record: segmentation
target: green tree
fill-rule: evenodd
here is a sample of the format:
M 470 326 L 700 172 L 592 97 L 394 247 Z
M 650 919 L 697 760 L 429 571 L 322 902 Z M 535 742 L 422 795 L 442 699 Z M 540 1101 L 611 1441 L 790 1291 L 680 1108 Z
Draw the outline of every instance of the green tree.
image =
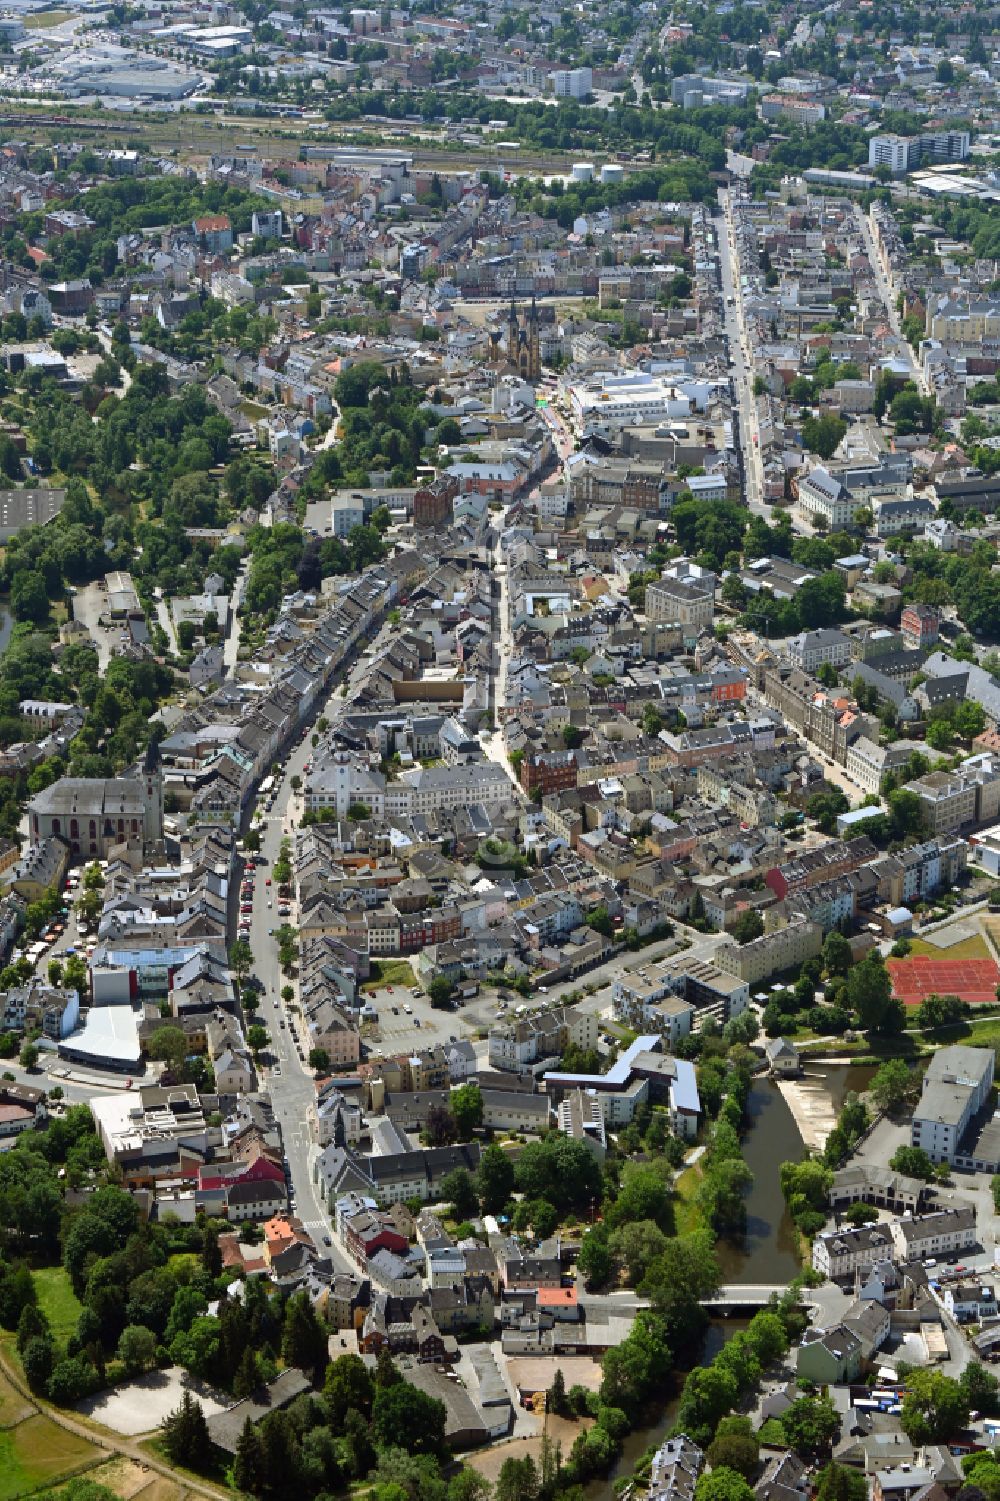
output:
M 822 951 L 823 969 L 829 975 L 847 975 L 853 963 L 853 957 L 850 944 L 844 935 L 833 929 L 824 940 Z
M 825 460 L 830 459 L 847 433 L 847 422 L 831 414 L 825 414 L 817 417 L 808 417 L 802 423 L 802 438 L 807 448 Z
M 968 1004 L 955 995 L 939 995 L 933 994 L 926 997 L 917 1010 L 917 1023 L 922 1030 L 929 1030 L 952 1025 L 968 1017 L 971 1009 Z
M 564 1417 L 569 1416 L 571 1411 L 567 1396 L 565 1381 L 561 1367 L 557 1367 L 554 1377 L 546 1393 L 546 1411 Z
M 839 1465 L 832 1461 L 818 1473 L 816 1487 L 816 1501 L 866 1501 L 868 1491 L 865 1475 L 847 1466 Z
M 663 1162 L 640 1163 L 632 1161 L 623 1168 L 621 1183 L 615 1202 L 606 1212 L 605 1221 L 612 1228 L 638 1222 L 654 1222 L 662 1229 L 672 1229 L 672 1205 L 669 1174 Z
M 447 1009 L 450 1004 L 453 991 L 453 984 L 442 976 L 437 976 L 430 983 L 428 987 L 428 995 L 433 1009 Z
M 268 1043 L 268 1034 L 265 1027 L 256 1023 L 247 1028 L 247 1042 L 256 1057 Z
M 695 1501 L 749 1501 L 754 1495 L 754 1491 L 743 1474 L 726 1464 L 721 1464 L 700 1476 L 696 1484 L 694 1493 Z
M 935 1176 L 934 1165 L 927 1153 L 921 1148 L 906 1145 L 902 1145 L 897 1148 L 890 1161 L 890 1167 L 895 1171 L 926 1182 L 932 1182 Z
M 189 1390 L 185 1390 L 178 1408 L 171 1412 L 161 1425 L 162 1442 L 165 1451 L 173 1462 L 198 1471 L 206 1466 L 211 1452 L 211 1442 L 202 1406 L 192 1395 Z
M 155 1363 L 157 1346 L 156 1337 L 151 1330 L 140 1324 L 131 1324 L 122 1331 L 117 1348 L 117 1357 L 122 1363 L 128 1376 L 133 1377 L 143 1373 Z
M 901 1424 L 908 1438 L 915 1444 L 945 1443 L 967 1425 L 969 1417 L 969 1401 L 962 1384 L 936 1371 L 917 1369 L 907 1375 L 907 1392 L 902 1405 Z
M 902 1003 L 893 996 L 891 979 L 880 954 L 873 950 L 858 964 L 851 969 L 847 977 L 847 999 L 850 1006 L 857 1012 L 861 1025 L 865 1030 L 882 1035 L 893 1035 L 902 1030 L 905 1014 Z
M 449 1097 L 449 1109 L 458 1129 L 459 1140 L 465 1141 L 471 1140 L 475 1130 L 482 1126 L 484 1106 L 481 1092 L 477 1084 L 467 1083 L 451 1090 Z
M 822 1228 L 827 1216 L 830 1191 L 833 1184 L 833 1171 L 819 1159 L 806 1158 L 803 1162 L 783 1162 L 779 1170 L 779 1179 L 784 1197 L 794 1220 L 806 1233 L 811 1234 Z
M 705 1454 L 713 1471 L 721 1467 L 735 1471 L 749 1481 L 755 1476 L 759 1459 L 759 1441 L 754 1433 L 749 1418 L 737 1415 L 721 1418 L 712 1442 Z
M 93 1391 L 96 1377 L 95 1369 L 83 1355 L 63 1358 L 55 1364 L 49 1379 L 47 1391 L 50 1401 L 59 1406 L 71 1407 Z
M 531 1455 L 526 1455 L 521 1458 L 507 1458 L 501 1466 L 494 1491 L 494 1501 L 539 1501 L 539 1478 L 536 1464 Z
M 188 1052 L 188 1044 L 183 1029 L 173 1025 L 165 1025 L 157 1028 L 151 1035 L 147 1048 L 148 1055 L 151 1059 L 164 1062 L 174 1076 L 181 1074 Z
M 466 1219 L 475 1213 L 478 1206 L 475 1184 L 469 1171 L 460 1167 L 452 1170 L 442 1179 L 440 1192 L 441 1198 L 451 1204 L 453 1215 L 459 1219 Z
M 522 1150 L 515 1167 L 515 1181 L 518 1188 L 530 1199 L 546 1199 L 561 1211 L 572 1209 L 580 1211 L 600 1203 L 602 1192 L 601 1172 L 595 1157 L 586 1143 L 567 1138 L 558 1133 L 551 1133 L 541 1141 L 531 1142 Z
M 597 1225 L 590 1228 L 584 1233 L 577 1262 L 577 1272 L 583 1277 L 588 1291 L 604 1286 L 609 1280 L 613 1269 L 613 1260 L 605 1225 Z M 1000 1189 L 1000 1176 L 997 1180 Z
M 797 1399 L 781 1417 L 782 1428 L 791 1447 L 803 1458 L 810 1459 L 829 1451 L 840 1428 L 840 1420 L 836 1410 L 828 1398 L 804 1396 Z
M 739 1396 L 739 1384 L 733 1371 L 714 1363 L 706 1367 L 697 1367 L 691 1370 L 685 1381 L 678 1417 L 678 1426 L 699 1442 L 709 1442 L 720 1419 L 732 1410 Z
M 20 1353 L 25 1376 L 32 1391 L 39 1393 L 46 1393 L 55 1364 L 55 1343 L 50 1335 L 36 1335 L 28 1340 Z
M 442 1402 L 429 1396 L 407 1382 L 402 1381 L 390 1386 L 377 1389 L 374 1397 L 372 1421 L 376 1445 L 381 1448 L 389 1447 L 405 1434 L 410 1452 L 414 1454 L 443 1455 L 446 1409 Z
M 476 1188 L 484 1213 L 495 1214 L 503 1211 L 513 1192 L 515 1179 L 515 1170 L 509 1154 L 496 1144 L 491 1144 L 483 1150 L 475 1177 Z
M 324 1395 L 333 1423 L 339 1428 L 349 1411 L 354 1410 L 366 1417 L 370 1416 L 373 1393 L 372 1379 L 366 1366 L 359 1356 L 352 1354 L 344 1354 L 327 1366 L 324 1382 Z
M 240 939 L 233 943 L 229 952 L 229 965 L 237 981 L 237 985 L 241 986 L 243 981 L 250 972 L 253 965 L 253 954 L 250 944 L 247 940 Z
M 642 1281 L 650 1266 L 666 1247 L 668 1238 L 653 1220 L 640 1220 L 623 1224 L 613 1232 L 609 1242 L 610 1250 L 622 1263 L 628 1283 L 633 1286 Z
M 677 1349 L 687 1348 L 704 1327 L 704 1313 L 700 1303 L 715 1293 L 720 1285 L 720 1269 L 714 1253 L 714 1237 L 709 1230 L 699 1230 L 672 1238 L 650 1265 L 640 1286 L 640 1292 L 650 1298 L 654 1308 L 663 1317 L 667 1336 Z
M 971 1408 L 984 1415 L 994 1415 L 997 1411 L 1000 1400 L 1000 1380 L 980 1362 L 973 1359 L 968 1365 L 959 1380 Z
M 42 573 L 36 570 L 21 570 L 14 575 L 10 589 L 10 598 L 11 608 L 16 620 L 42 624 L 48 620 L 50 604 L 47 586 Z
M 322 1370 L 326 1361 L 327 1338 L 307 1292 L 303 1291 L 293 1295 L 286 1304 L 282 1342 L 282 1357 L 287 1365 L 295 1366 L 307 1373 Z
M 891 1059 L 881 1065 L 873 1077 L 869 1087 L 871 1095 L 879 1109 L 891 1114 L 896 1112 L 908 1101 L 916 1097 L 920 1087 L 919 1077 L 903 1059 Z
M 265 1491 L 267 1479 L 263 1446 L 256 1428 L 248 1415 L 238 1441 L 234 1459 L 233 1478 L 236 1488 L 249 1496 L 261 1496 Z
M 731 930 L 732 935 L 738 944 L 744 945 L 762 936 L 764 932 L 764 920 L 762 914 L 754 908 L 748 908 L 739 915 Z
M 660 1390 L 671 1369 L 671 1360 L 663 1321 L 654 1314 L 642 1310 L 637 1316 L 626 1339 L 605 1353 L 600 1398 L 602 1403 L 629 1412 L 641 1409 L 655 1391 Z

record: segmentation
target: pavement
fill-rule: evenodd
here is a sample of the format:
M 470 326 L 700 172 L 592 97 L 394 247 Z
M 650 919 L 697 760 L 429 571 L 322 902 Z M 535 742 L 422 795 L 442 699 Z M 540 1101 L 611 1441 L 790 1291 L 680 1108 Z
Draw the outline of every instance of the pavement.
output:
M 745 496 L 750 511 L 770 523 L 772 507 L 763 500 L 763 468 L 760 450 L 760 436 L 753 387 L 753 368 L 744 352 L 744 339 L 749 339 L 742 295 L 740 271 L 733 230 L 732 202 L 728 193 L 720 192 L 722 214 L 715 220 L 723 298 L 723 307 L 732 378 L 737 402 L 739 423 L 738 442 L 743 452 Z

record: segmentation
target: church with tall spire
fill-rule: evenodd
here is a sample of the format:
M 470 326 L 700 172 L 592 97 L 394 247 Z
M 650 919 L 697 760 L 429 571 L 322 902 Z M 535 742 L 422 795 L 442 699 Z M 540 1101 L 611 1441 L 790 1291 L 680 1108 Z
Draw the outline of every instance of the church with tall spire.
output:
M 517 374 L 523 380 L 534 383 L 541 379 L 540 335 L 538 310 L 534 296 L 526 313 L 520 316 L 512 295 L 505 338 L 501 328 L 490 333 L 489 362 L 491 366 Z

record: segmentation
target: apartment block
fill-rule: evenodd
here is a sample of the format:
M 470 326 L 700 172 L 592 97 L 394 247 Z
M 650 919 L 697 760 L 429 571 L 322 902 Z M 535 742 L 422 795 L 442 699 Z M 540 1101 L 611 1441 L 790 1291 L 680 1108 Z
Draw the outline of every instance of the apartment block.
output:
M 753 987 L 784 971 L 796 969 L 821 952 L 823 937 L 821 925 L 802 919 L 795 919 L 780 927 L 767 931 L 760 937 L 742 945 L 731 940 L 716 951 L 714 962 L 718 968 Z

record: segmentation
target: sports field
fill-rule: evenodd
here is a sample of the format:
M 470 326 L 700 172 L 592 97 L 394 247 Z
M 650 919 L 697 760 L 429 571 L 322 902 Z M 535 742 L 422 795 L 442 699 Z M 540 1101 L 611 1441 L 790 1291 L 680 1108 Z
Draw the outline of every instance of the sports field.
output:
M 896 996 L 907 1005 L 918 1005 L 930 994 L 955 995 L 970 1004 L 996 1004 L 996 986 L 1000 980 L 1000 968 L 992 959 L 961 959 L 933 958 L 918 955 L 907 958 L 887 960 L 887 966 Z

